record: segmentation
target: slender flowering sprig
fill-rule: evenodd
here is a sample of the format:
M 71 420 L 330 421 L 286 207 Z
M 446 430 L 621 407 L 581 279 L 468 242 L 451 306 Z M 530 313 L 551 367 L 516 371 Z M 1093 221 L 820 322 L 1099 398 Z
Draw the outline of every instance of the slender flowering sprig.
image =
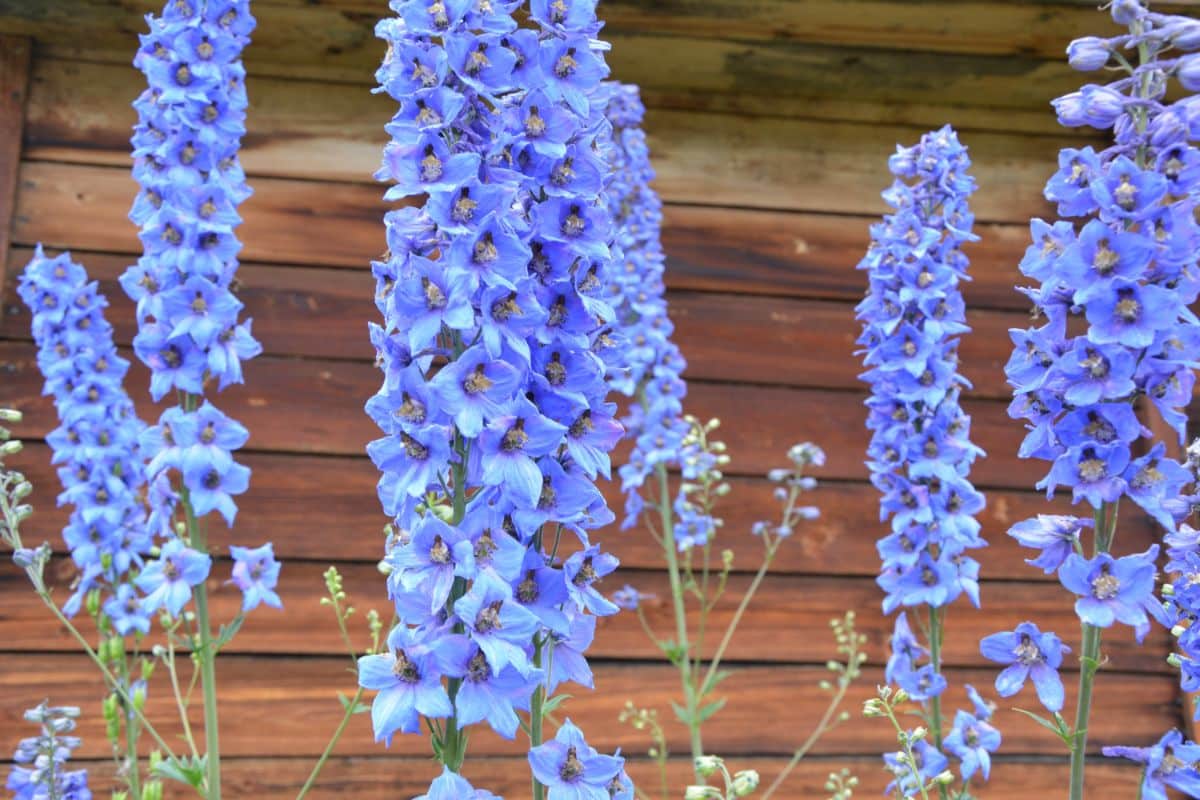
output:
M 62 533 L 78 572 L 75 589 L 62 608 L 69 617 L 79 612 L 86 594 L 96 589 L 100 602 L 111 602 L 145 561 L 153 542 L 142 497 L 147 479 L 138 439 L 145 430 L 122 383 L 130 364 L 118 354 L 104 311 L 108 302 L 82 266 L 72 260 L 68 252 L 49 259 L 39 244 L 18 283 L 18 293 L 32 313 L 32 334 L 38 349 L 38 365 L 45 377 L 44 394 L 52 396 L 60 424 L 47 437 L 63 488 L 58 503 L 72 505 L 70 520 Z M 139 627 L 144 616 L 139 608 L 125 627 Z
M 133 64 L 146 75 L 148 87 L 133 104 L 138 116 L 133 135 L 134 177 L 140 188 L 129 215 L 140 231 L 144 254 L 120 279 L 136 307 L 139 330 L 132 343 L 135 354 L 151 370 L 150 393 L 156 402 L 170 395 L 178 399 L 141 438 L 151 486 L 164 486 L 152 496 L 154 532 L 167 540 L 157 561 L 148 564 L 137 584 L 147 593 L 142 605 L 147 612 L 162 611 L 173 643 L 193 646 L 204 695 L 205 753 L 192 746 L 196 771 L 184 773 L 209 800 L 220 800 L 221 790 L 215 661 L 217 652 L 242 624 L 242 613 L 220 631 L 212 629 L 206 581 L 211 561 L 203 517 L 216 510 L 230 527 L 238 511 L 234 498 L 247 490 L 250 471 L 232 455 L 247 442 L 248 431 L 205 398 L 208 391 L 243 382 L 242 362 L 262 352 L 248 320 L 238 321 L 243 305 L 232 291 L 241 245 L 234 231 L 241 221 L 237 208 L 250 194 L 238 156 L 248 103 L 241 54 L 255 25 L 247 0 L 168 0 L 160 17 L 147 16 L 150 32 L 143 35 Z M 274 579 L 274 565 L 268 568 L 266 583 L 240 575 L 247 563 L 241 550 L 233 582 L 245 591 L 243 609 L 253 608 Z M 195 637 L 184 636 L 180 621 L 189 601 L 195 608 Z M 173 668 L 173 650 L 166 658 Z
M 671 337 L 673 330 L 665 296 L 661 201 L 651 185 L 654 177 L 642 124 L 645 112 L 636 86 L 612 84 L 606 113 L 613 129 L 607 199 L 615 225 L 619 256 L 612 259 L 609 291 L 616 314 L 613 337 L 625 343 L 619 359 L 610 359 L 608 381 L 613 388 L 634 399 L 624 423 L 633 451 L 619 472 L 626 497 L 624 529 L 642 523 L 661 546 L 669 575 L 675 628 L 673 638 L 660 639 L 653 631 L 640 604 L 652 597 L 627 586 L 612 596 L 618 604 L 636 610 L 647 633 L 679 671 L 683 697 L 676 709 L 689 729 L 690 749 L 698 783 L 687 790 L 702 791 L 701 759 L 711 757 L 704 751 L 702 729 L 725 702 L 710 698 L 719 680 L 729 673 L 719 668 L 728 644 L 781 546 L 801 522 L 817 518 L 817 508 L 798 504 L 801 495 L 817 485 L 806 469 L 824 464 L 824 454 L 813 444 L 796 445 L 789 453 L 792 467 L 771 471 L 778 499 L 785 507 L 781 520 L 761 523 L 754 528 L 764 545 L 764 559 L 707 665 L 704 659 L 709 616 L 724 592 L 733 567 L 733 551 L 714 551 L 715 537 L 723 522 L 715 513 L 716 502 L 730 490 L 722 472 L 730 461 L 723 443 L 713 438 L 720 421 L 703 423 L 683 411 L 685 361 Z M 836 681 L 821 682 L 832 695 L 829 709 L 795 757 L 766 791 L 766 797 L 776 790 L 815 741 L 842 718 L 837 714 L 846 686 L 857 676 L 862 638 L 853 630 L 853 617 L 834 621 L 839 653 L 847 658 Z M 653 733 L 652 755 L 659 767 L 662 797 L 671 795 L 666 776 L 667 744 L 661 728 L 648 722 L 652 709 L 623 714 L 623 720 Z M 670 472 L 678 471 L 680 480 L 672 495 Z M 648 497 L 657 514 L 644 514 Z M 747 789 L 744 779 L 737 782 L 740 791 Z
M 886 678 L 922 705 L 932 737 L 920 746 L 942 750 L 945 732 L 940 697 L 948 685 L 940 670 L 945 608 L 962 594 L 979 607 L 979 563 L 967 553 L 985 545 L 976 516 L 984 507 L 984 497 L 969 482 L 970 465 L 983 453 L 969 439 L 970 419 L 960 407 L 960 393 L 970 384 L 958 371 L 959 338 L 969 331 L 959 284 L 967 279 L 969 262 L 961 247 L 974 239 L 968 201 L 975 188 L 967 152 L 949 126 L 923 136 L 918 145 L 898 148 L 888 164 L 896 180 L 882 195 L 894 212 L 872 227 L 872 244 L 858 268 L 868 272 L 870 288 L 856 310 L 864 328 L 859 340 L 867 369 L 861 377 L 870 387 L 867 426 L 872 433 L 867 462 L 874 484 L 881 492 L 880 520 L 890 521 L 890 533 L 877 543 L 883 566 L 878 582 L 886 593 L 882 610 L 925 608 L 918 620 L 925 633 L 925 644 L 913 631 L 907 611 L 897 614 Z M 978 758 L 961 755 L 963 783 L 978 771 L 986 780 L 987 770 L 978 769 Z M 944 782 L 938 786 L 943 798 L 949 792 Z
M 611 218 L 603 194 L 611 132 L 605 116 L 607 70 L 592 1 L 483 3 L 399 0 L 375 30 L 389 48 L 377 75 L 381 90 L 398 102 L 377 179 L 393 182 L 385 199 L 418 198 L 416 203 L 386 214 L 388 253 L 373 265 L 382 324 L 370 326 L 384 383 L 365 408 L 384 434 L 367 451 L 382 473 L 378 497 L 394 523 L 384 564 L 398 620 L 384 651 L 359 660 L 359 684 L 376 692 L 372 717 L 377 741 L 429 728 L 438 760 L 454 774 L 464 766 L 468 726 L 482 722 L 509 739 L 523 728 L 535 750 L 544 744 L 543 725 L 554 688 L 564 681 L 593 685 L 585 657 L 598 617 L 618 611 L 596 588 L 617 562 L 590 542 L 588 532 L 614 519 L 594 482 L 611 471 L 609 453 L 623 432 L 606 397 L 613 313 L 606 284 L 615 252 Z M 540 800 L 556 781 L 535 773 L 531 793 Z
M 1127 496 L 1171 533 L 1188 506 L 1178 498 L 1191 476 L 1165 452 L 1165 444 L 1155 441 L 1137 411 L 1154 413 L 1183 439 L 1186 407 L 1191 398 L 1200 322 L 1188 308 L 1200 293 L 1196 261 L 1200 232 L 1196 222 L 1200 154 L 1190 143 L 1200 136 L 1200 105 L 1195 97 L 1200 28 L 1194 19 L 1150 12 L 1140 0 L 1118 0 L 1109 5 L 1113 18 L 1128 31 L 1108 39 L 1089 37 L 1072 42 L 1067 54 L 1072 65 L 1083 72 L 1109 68 L 1121 76 L 1106 84 L 1090 84 L 1053 102 L 1061 125 L 1111 131 L 1114 144 L 1104 150 L 1065 148 L 1044 193 L 1066 220 L 1051 224 L 1035 218 L 1031 225 L 1033 241 L 1019 267 L 1037 286 L 1023 290 L 1034 303 L 1038 325 L 1013 332 L 1014 352 L 1005 370 L 1015 392 L 1010 414 L 1027 422 L 1028 432 L 1019 455 L 1051 462 L 1050 470 L 1038 485 L 1050 494 L 1069 487 L 1075 502 L 1086 501 L 1094 511 L 1089 537 L 1084 520 L 1060 519 L 1050 524 L 1026 523 L 1012 534 L 1021 542 L 1043 549 L 1037 565 L 1056 572 L 1064 587 L 1077 596 L 1076 609 L 1082 625 L 1080 690 L 1069 742 L 1072 760 L 1070 798 L 1082 798 L 1086 742 L 1095 675 L 1100 665 L 1101 631 L 1119 622 L 1133 627 L 1139 642 L 1150 627 L 1150 618 L 1172 622 L 1154 596 L 1157 544 L 1142 554 L 1111 556 L 1119 501 Z M 1182 98 L 1168 103 L 1168 90 L 1175 81 L 1184 89 Z
M 20 740 L 13 757 L 13 763 L 5 787 L 13 793 L 13 800 L 88 800 L 92 798 L 86 769 L 71 770 L 66 767 L 71 754 L 80 744 L 79 738 L 70 735 L 75 728 L 81 709 L 67 706 L 50 706 L 45 702 L 24 712 L 24 719 L 41 727 L 38 735 Z

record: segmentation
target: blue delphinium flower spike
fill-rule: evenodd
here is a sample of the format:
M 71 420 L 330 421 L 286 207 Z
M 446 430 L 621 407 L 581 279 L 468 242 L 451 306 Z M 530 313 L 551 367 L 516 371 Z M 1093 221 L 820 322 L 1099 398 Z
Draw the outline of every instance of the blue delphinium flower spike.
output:
M 113 339 L 113 329 L 103 316 L 107 301 L 81 265 L 72 261 L 68 252 L 49 259 L 39 245 L 20 279 L 17 292 L 32 312 L 32 332 L 38 348 L 38 365 L 46 379 L 44 393 L 53 397 L 60 425 L 47 436 L 64 490 L 58 500 L 74 507 L 63 535 L 79 574 L 78 585 L 64 606 L 65 613 L 75 614 L 89 590 L 98 589 L 104 602 L 112 602 L 121 589 L 125 598 L 133 591 L 127 584 L 133 572 L 141 566 L 153 543 L 141 494 L 146 482 L 145 454 L 138 441 L 145 428 L 122 384 L 130 363 L 118 355 Z M 143 628 L 141 619 L 121 623 L 126 630 Z
M 171 2 L 159 17 L 147 17 L 151 31 L 143 36 L 133 64 L 146 75 L 148 87 L 133 104 L 138 116 L 133 136 L 134 177 L 140 188 L 129 215 L 139 228 L 145 254 L 121 276 L 121 285 L 137 305 L 138 332 L 133 341 L 134 354 L 151 370 L 150 391 L 156 401 L 176 392 L 183 396 L 178 406 L 166 409 L 142 439 L 150 482 L 165 482 L 173 475 L 197 517 L 217 511 L 231 527 L 237 512 L 235 497 L 247 491 L 251 471 L 232 455 L 247 442 L 247 431 L 204 398 L 207 391 L 243 382 L 242 362 L 259 354 L 262 348 L 251 333 L 251 320 L 238 321 L 244 304 L 235 296 L 234 282 L 241 245 L 234 232 L 241 221 L 237 208 L 251 193 L 238 157 L 248 103 L 241 54 L 255 25 L 247 0 L 215 2 Z M 171 509 L 157 509 L 151 518 L 160 536 L 174 538 Z M 176 587 L 165 607 L 179 614 L 175 600 L 185 595 Z M 161 490 L 154 498 L 174 504 L 174 493 Z
M 970 419 L 960 407 L 960 392 L 970 384 L 958 371 L 958 338 L 969 331 L 959 284 L 969 279 L 963 245 L 978 238 L 971 233 L 973 219 L 967 203 L 976 186 L 966 171 L 971 161 L 949 126 L 923 136 L 915 147 L 899 147 L 888 163 L 895 180 L 882 196 L 895 211 L 871 228 L 872 244 L 858 267 L 869 275 L 869 290 L 856 310 L 864 329 L 858 340 L 867 370 L 860 376 L 870 387 L 867 426 L 873 433 L 867 453 L 871 479 L 882 495 L 879 518 L 890 523 L 890 532 L 876 545 L 884 566 L 877 582 L 884 591 L 883 612 L 926 607 L 931 624 L 929 636 L 941 638 L 941 610 L 963 594 L 979 606 L 978 563 L 968 552 L 986 545 L 975 517 L 984 507 L 984 498 L 969 482 L 970 466 L 983 452 L 969 441 Z M 933 648 L 920 644 L 904 611 L 897 615 L 886 677 L 919 703 L 930 703 L 948 688 Z M 976 748 L 948 739 L 965 775 L 988 771 Z M 936 742 L 929 749 L 942 764 L 946 761 Z
M 486 4 L 397 0 L 375 30 L 390 50 L 376 74 L 380 89 L 398 102 L 377 178 L 391 183 L 386 199 L 416 198 L 414 204 L 385 214 L 389 252 L 372 266 L 382 324 L 370 327 L 384 381 L 365 408 L 383 434 L 367 450 L 380 472 L 379 497 L 394 526 L 385 557 L 388 591 L 401 622 L 389 638 L 389 653 L 363 657 L 361 684 L 379 691 L 373 705 L 376 738 L 419 729 L 419 717 L 452 718 L 436 726 L 448 741 L 467 725 L 484 721 L 506 738 L 516 735 L 518 716 L 557 685 L 550 673 L 591 684 L 584 654 L 597 615 L 617 612 L 595 587 L 616 561 L 591 545 L 589 534 L 614 519 L 594 481 L 611 473 L 609 454 L 622 435 L 604 378 L 616 353 L 609 277 L 619 253 L 604 193 L 612 133 L 604 114 L 610 96 L 593 3 L 510 2 Z
M 66 765 L 72 751 L 80 746 L 79 738 L 71 735 L 80 712 L 80 708 L 48 706 L 45 702 L 25 712 L 24 717 L 26 721 L 40 725 L 40 735 L 20 740 L 13 756 L 13 764 L 6 783 L 7 789 L 13 792 L 13 800 L 44 800 L 49 797 L 64 800 L 91 800 L 92 794 L 88 786 L 87 770 L 68 770 Z

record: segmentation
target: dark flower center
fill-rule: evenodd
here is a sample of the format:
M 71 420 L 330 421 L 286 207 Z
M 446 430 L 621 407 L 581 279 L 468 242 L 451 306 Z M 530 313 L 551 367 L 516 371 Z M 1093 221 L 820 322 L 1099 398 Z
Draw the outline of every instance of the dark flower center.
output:
M 397 650 L 393 669 L 393 673 L 396 678 L 403 682 L 413 684 L 419 682 L 420 678 L 419 672 L 416 666 L 407 656 L 404 649 Z
M 443 565 L 450 563 L 450 550 L 440 535 L 436 535 L 429 551 L 430 562 Z
M 496 601 L 481 609 L 476 617 L 475 626 L 475 630 L 481 634 L 485 634 L 495 630 L 501 629 L 502 625 L 500 617 L 500 611 L 503 601 Z
M 514 424 L 504 435 L 501 442 L 501 449 L 507 452 L 515 452 L 523 450 L 528 440 L 528 435 L 524 430 L 524 419 L 518 419 Z
M 569 782 L 573 782 L 583 774 L 584 770 L 582 763 L 578 759 L 575 747 L 569 747 L 566 758 L 560 770 L 560 776 L 563 781 Z

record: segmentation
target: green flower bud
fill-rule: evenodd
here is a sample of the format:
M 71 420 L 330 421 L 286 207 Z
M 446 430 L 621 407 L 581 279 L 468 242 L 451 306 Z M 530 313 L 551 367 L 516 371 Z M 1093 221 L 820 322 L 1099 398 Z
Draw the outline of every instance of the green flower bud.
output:
M 686 788 L 684 796 L 685 800 L 722 800 L 722 796 L 719 790 L 714 787 L 695 785 L 691 785 Z
M 730 788 L 734 797 L 746 797 L 756 790 L 759 784 L 760 780 L 759 774 L 754 770 L 743 770 L 735 774 Z
M 704 777 L 711 776 L 721 768 L 723 761 L 720 757 L 703 755 L 695 758 L 695 766 L 697 773 Z

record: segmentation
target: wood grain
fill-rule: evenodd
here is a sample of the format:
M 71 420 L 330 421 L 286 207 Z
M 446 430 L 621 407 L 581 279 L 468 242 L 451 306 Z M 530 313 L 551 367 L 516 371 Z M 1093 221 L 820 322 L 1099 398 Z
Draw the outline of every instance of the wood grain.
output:
M 374 496 L 379 473 L 366 457 L 249 453 L 243 460 L 253 471 L 250 491 L 238 499 L 240 511 L 235 532 L 214 524 L 209 537 L 220 553 L 231 543 L 274 540 L 280 558 L 318 561 L 376 561 L 382 554 L 381 528 L 386 520 Z M 874 541 L 886 528 L 878 519 L 879 494 L 873 486 L 858 481 L 823 481 L 805 500 L 821 507 L 821 517 L 798 528 L 792 539 L 780 550 L 772 567 L 772 574 L 875 576 L 879 563 Z M 987 493 L 987 508 L 979 517 L 990 546 L 979 554 L 985 579 L 1057 581 L 1025 563 L 1033 554 L 1004 534 L 1012 524 L 1040 513 L 1070 513 L 1069 498 L 1061 497 L 1049 504 L 1040 492 L 994 490 Z M 733 550 L 735 572 L 756 571 L 762 556 L 762 542 L 748 534 L 753 522 L 776 515 L 779 503 L 772 498 L 773 484 L 761 478 L 732 477 L 732 491 L 717 508 L 725 523 L 716 546 Z M 16 462 L 35 486 L 31 501 L 37 512 L 26 527 L 34 541 L 48 540 L 62 550 L 60 532 L 66 523 L 68 509 L 54 506 L 59 487 L 46 445 L 31 441 Z M 621 560 L 623 569 L 659 569 L 662 565 L 662 552 L 643 527 L 626 532 L 613 525 L 592 537 Z M 1127 508 L 1121 541 L 1129 551 L 1145 550 L 1158 536 L 1138 511 Z M 624 503 L 617 484 L 605 482 L 602 488 L 611 508 L 620 509 Z
M 667 297 L 675 329 L 674 340 L 689 361 L 689 378 L 803 387 L 860 388 L 861 359 L 855 342 L 861 331 L 851 303 L 748 296 L 731 305 L 725 295 L 672 290 Z M 268 354 L 373 361 L 375 355 L 366 334 L 366 321 L 380 317 L 373 301 L 374 281 L 364 270 L 351 275 L 320 269 L 243 265 L 238 271 L 239 297 L 246 305 L 244 316 L 254 319 L 254 332 Z M 964 374 L 973 379 L 976 397 L 1005 398 L 1012 396 L 1002 368 L 1012 353 L 1007 329 L 1027 326 L 1027 316 L 1016 312 L 971 312 L 968 318 L 974 333 L 963 338 L 960 350 Z M 132 307 L 117 280 L 130 260 L 112 255 L 77 256 L 113 303 L 108 317 L 115 324 L 118 343 L 128 344 L 137 330 Z M 9 312 L 0 317 L 0 338 L 28 339 L 29 316 L 11 280 L 1 302 Z M 29 252 L 14 253 L 11 266 L 14 277 Z
M 884 643 L 892 634 L 893 622 L 879 611 L 882 594 L 871 578 L 769 575 L 756 599 L 752 614 L 744 616 L 729 650 L 728 662 L 750 662 L 823 664 L 835 653 L 828 622 L 851 608 L 857 612 L 859 630 L 870 638 L 872 664 L 887 661 Z M 965 599 L 948 608 L 944 662 L 956 666 L 988 667 L 991 663 L 981 657 L 977 643 L 982 637 L 1032 619 L 1045 630 L 1053 630 L 1074 647 L 1078 640 L 1078 623 L 1068 593 L 1055 583 L 1006 582 L 983 587 L 984 606 L 975 611 Z M 286 564 L 278 586 L 284 610 L 263 609 L 251 615 L 239 635 L 226 649 L 231 652 L 302 657 L 309 654 L 336 654 L 344 650 L 330 611 L 318 604 L 324 566 L 317 561 Z M 7 562 L 0 570 L 0 602 L 5 611 L 0 621 L 0 652 L 76 649 L 67 631 L 55 629 L 39 599 L 30 591 L 23 573 Z M 1114 670 L 1167 674 L 1174 671 L 1164 662 L 1170 647 L 1168 633 L 1157 625 L 1140 647 L 1127 627 L 1117 626 L 1105 638 L 1105 654 Z M 588 652 L 601 659 L 658 660 L 660 651 L 644 633 L 635 614 L 620 614 L 598 620 L 596 641 Z M 644 612 L 651 629 L 666 638 L 674 628 L 666 573 L 626 570 L 599 585 L 608 594 L 627 582 L 656 597 L 645 604 Z M 341 571 L 357 608 L 375 607 L 388 618 L 384 581 L 372 564 L 342 564 Z M 241 593 L 228 582 L 229 562 L 218 561 L 209 579 L 213 619 L 224 623 L 240 610 Z M 741 602 L 751 576 L 733 576 L 710 616 L 711 631 L 723 632 Z M 61 604 L 68 595 L 74 567 L 65 559 L 50 565 L 51 583 Z M 713 634 L 705 644 L 704 654 L 711 656 L 720 637 Z M 90 621 L 82 618 L 77 623 L 94 638 Z M 357 632 L 366 628 L 356 626 L 355 637 L 361 648 L 367 644 Z
M 312 359 L 299 360 L 262 356 L 246 365 L 247 385 L 233 387 L 212 400 L 251 430 L 250 450 L 358 456 L 379 431 L 361 409 L 361 404 L 378 389 L 380 376 L 371 363 Z M 836 479 L 865 479 L 864 454 L 868 440 L 862 403 L 865 393 L 858 391 L 727 384 L 693 381 L 689 391 L 689 411 L 702 419 L 717 417 L 723 421 L 722 433 L 733 457 L 729 474 L 760 476 L 781 463 L 788 447 L 799 440 L 817 440 L 830 456 L 823 474 Z M 973 467 L 973 478 L 980 487 L 1025 489 L 1045 474 L 1044 464 L 1017 460 L 1013 451 L 1022 424 L 1007 417 L 1005 401 L 969 398 L 963 405 L 972 417 L 972 440 L 991 454 Z M 57 425 L 51 405 L 41 397 L 42 382 L 32 344 L 0 341 L 0 374 L 5 380 L 5 400 L 27 414 L 20 435 L 32 439 L 41 438 Z M 157 418 L 148 399 L 144 372 L 132 370 L 127 385 L 144 419 Z M 626 449 L 617 448 L 618 460 Z
M 10 241 L 11 222 L 15 207 L 25 116 L 26 100 L 32 61 L 32 42 L 28 37 L 0 34 L 0 254 L 7 253 Z M 5 279 L 5 265 L 0 262 L 0 284 Z
M 865 277 L 855 269 L 869 242 L 868 228 L 878 216 L 848 216 L 670 205 L 666 209 L 663 239 L 668 258 L 667 280 L 672 286 L 730 293 L 782 294 L 827 299 L 855 299 L 865 290 Z M 247 262 L 365 269 L 384 250 L 382 216 L 386 208 L 376 187 L 266 178 L 254 180 L 255 195 L 241 208 L 246 221 L 237 231 L 245 246 L 242 256 Z M 134 227 L 125 216 L 137 188 L 125 170 L 28 161 L 23 167 L 12 241 L 29 247 L 41 240 L 49 247 L 133 254 L 141 251 Z M 1011 287 L 1026 282 L 1015 268 L 1029 242 L 1028 225 L 978 225 L 981 241 L 968 247 L 974 280 L 963 288 L 967 302 L 974 307 L 1028 310 L 1030 304 Z
M 712 205 L 846 213 L 875 213 L 883 209 L 878 193 L 890 183 L 886 160 L 897 143 L 914 143 L 924 131 L 920 128 L 764 117 L 749 127 L 734 115 L 651 109 L 645 124 L 658 175 L 657 187 L 666 200 Z M 252 76 L 246 82 L 254 110 L 240 156 L 250 175 L 367 182 L 378 167 L 386 137 L 382 127 L 394 111 L 394 101 L 354 87 Z M 128 103 L 140 93 L 145 81 L 133 70 L 74 62 L 39 62 L 31 91 L 30 120 L 26 135 L 27 158 L 128 165 L 128 135 L 135 116 Z M 980 187 L 971 206 L 981 221 L 1021 222 L 1050 211 L 1040 192 L 1053 167 L 1059 147 L 1079 144 L 1079 136 L 1035 137 L 982 132 L 962 136 L 970 150 Z
M 440 773 L 427 757 L 377 756 L 330 758 L 308 797 L 314 800 L 343 800 L 347 795 L 359 800 L 396 800 L 426 793 L 430 781 Z M 266 800 L 292 800 L 311 769 L 313 760 L 301 758 L 240 758 L 222 760 L 223 778 L 231 795 Z M 1027 800 L 1031 797 L 1052 797 L 1059 791 L 1068 762 L 1058 759 L 1011 758 L 1001 755 L 993 759 L 992 778 L 985 790 L 987 800 Z M 853 771 L 860 781 L 858 790 L 865 798 L 882 795 L 890 776 L 882 770 L 879 758 L 855 756 L 829 756 L 804 759 L 780 789 L 782 798 L 822 798 L 827 775 L 844 767 Z M 514 799 L 528 793 L 528 762 L 522 757 L 471 758 L 464 770 L 473 785 Z M 1087 771 L 1087 797 L 1097 800 L 1126 800 L 1137 792 L 1138 772 L 1135 765 L 1099 759 Z M 644 748 L 628 728 L 628 738 L 625 750 L 626 768 L 636 784 L 657 799 L 658 767 L 639 753 Z M 731 769 L 756 769 L 767 783 L 784 768 L 786 758 L 739 757 L 731 761 Z M 672 758 L 668 766 L 669 786 L 680 789 L 694 780 L 689 759 Z M 90 784 L 93 791 L 111 784 L 114 770 L 110 761 L 88 763 Z M 174 791 L 168 784 L 166 796 L 173 800 L 193 797 L 184 787 Z
M 334 693 L 354 689 L 347 656 L 302 658 L 228 655 L 221 659 L 217 676 L 221 684 L 222 749 L 228 757 L 312 756 L 320 752 L 343 711 Z M 707 735 L 706 746 L 730 759 L 745 755 L 774 756 L 789 754 L 824 707 L 825 699 L 814 687 L 828 672 L 822 667 L 789 666 L 743 667 L 720 685 L 728 702 Z M 87 657 L 63 654 L 0 654 L 0 730 L 14 730 L 30 698 L 52 697 L 55 703 L 80 705 L 86 710 L 77 733 L 83 738 L 80 757 L 107 756 L 107 747 L 97 706 L 103 692 Z M 615 721 L 627 697 L 640 707 L 656 707 L 671 742 L 686 742 L 686 734 L 671 717 L 668 702 L 678 692 L 678 676 L 668 665 L 601 663 L 594 665 L 596 691 L 576 689 L 560 711 L 587 732 L 589 744 L 607 751 L 639 741 Z M 1105 745 L 1154 742 L 1177 722 L 1178 708 L 1174 682 L 1170 675 L 1134 675 L 1102 671 L 1088 746 L 1093 753 Z M 858 718 L 857 711 L 883 678 L 882 671 L 868 668 L 845 702 L 855 719 L 835 729 L 814 748 L 814 755 L 861 755 L 873 757 L 895 746 L 894 734 L 878 721 Z M 1036 704 L 1031 685 L 1004 704 L 996 723 L 1003 727 L 1005 756 L 1036 755 L 1057 752 L 1057 743 L 1046 730 L 1008 709 Z M 428 756 L 426 737 L 396 736 L 389 751 L 372 742 L 369 715 L 355 716 L 339 748 L 340 755 Z M 146 712 L 174 742 L 178 727 L 162 669 L 151 680 Z M 947 705 L 952 708 L 965 706 L 964 684 L 970 683 L 990 696 L 995 670 L 961 669 L 948 671 Z M 525 741 L 508 742 L 481 730 L 470 738 L 471 758 L 498 755 L 519 756 L 526 751 Z M 1073 705 L 1074 685 L 1067 680 L 1067 708 Z

